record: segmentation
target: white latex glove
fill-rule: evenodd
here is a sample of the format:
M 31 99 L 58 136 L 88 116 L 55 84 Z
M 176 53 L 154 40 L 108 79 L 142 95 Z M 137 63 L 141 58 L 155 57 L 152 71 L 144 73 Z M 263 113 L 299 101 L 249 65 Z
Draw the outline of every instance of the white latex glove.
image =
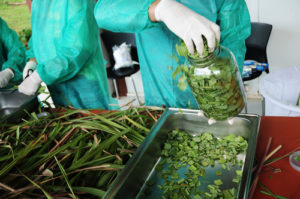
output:
M 218 25 L 212 22 L 183 5 L 173 0 L 161 0 L 157 5 L 155 9 L 155 16 L 156 20 L 164 22 L 169 29 L 184 41 L 190 53 L 194 54 L 195 50 L 194 45 L 200 56 L 202 55 L 204 50 L 204 46 L 203 42 L 202 35 L 206 38 L 208 46 L 211 53 L 215 48 L 216 40 L 220 41 L 220 29 Z
M 10 80 L 14 77 L 14 73 L 11 69 L 7 68 L 7 69 L 2 70 L 4 71 L 0 71 L 0 88 L 2 88 L 6 87 Z
M 37 91 L 40 86 L 40 85 L 42 81 L 40 77 L 36 71 L 33 72 L 33 73 L 20 84 L 18 88 L 19 92 L 23 93 L 27 95 L 34 95 Z
M 29 73 L 29 69 L 30 70 L 34 71 L 36 69 L 37 63 L 34 61 L 28 61 L 25 66 L 24 70 L 23 71 L 23 80 L 26 78 Z

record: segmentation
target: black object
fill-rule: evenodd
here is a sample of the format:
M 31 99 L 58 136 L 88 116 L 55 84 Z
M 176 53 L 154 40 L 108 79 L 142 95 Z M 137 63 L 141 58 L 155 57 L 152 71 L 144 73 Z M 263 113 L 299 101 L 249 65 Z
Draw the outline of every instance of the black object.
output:
M 29 69 L 27 73 L 27 74 L 24 79 L 28 78 L 34 71 L 31 69 Z
M 101 35 L 101 37 L 108 53 L 109 59 L 111 66 L 107 68 L 107 72 L 108 78 L 112 78 L 116 79 L 130 76 L 135 73 L 140 69 L 138 64 L 134 64 L 133 66 L 129 67 L 121 68 L 117 70 L 114 70 L 113 67 L 115 63 L 115 60 L 114 60 L 112 47 L 116 45 L 118 46 L 125 42 L 128 44 L 131 44 L 131 56 L 133 61 L 137 61 L 138 63 L 137 47 L 136 49 L 135 35 L 132 33 L 117 33 L 108 31 L 104 31 Z
M 271 24 L 256 22 L 251 22 L 251 34 L 246 40 L 246 51 L 245 60 L 254 60 L 261 63 L 268 63 L 267 54 L 266 50 L 270 35 L 272 30 L 272 26 Z M 243 78 L 243 81 L 246 81 L 254 79 L 261 75 L 262 71 L 255 71 L 249 77 Z M 269 69 L 266 69 L 266 72 L 269 73 Z
M 139 99 L 134 81 L 132 77 L 130 76 L 137 72 L 140 70 L 139 64 L 133 64 L 132 66 L 121 68 L 116 70 L 112 67 L 115 65 L 115 61 L 113 55 L 113 49 L 112 51 L 113 46 L 117 45 L 118 46 L 125 42 L 131 45 L 131 56 L 132 60 L 138 62 L 138 57 L 136 45 L 135 34 L 133 33 L 120 33 L 112 32 L 105 30 L 101 33 L 101 37 L 108 54 L 110 63 L 111 64 L 107 69 L 107 77 L 113 79 L 114 86 L 116 91 L 117 98 L 119 98 L 118 90 L 117 88 L 116 79 L 118 79 L 126 77 L 130 77 L 132 83 L 134 88 L 135 94 L 139 104 L 141 105 L 141 103 Z
M 0 89 L 0 124 L 6 122 L 12 123 L 16 123 L 20 122 L 23 117 L 24 119 L 27 115 L 26 110 L 29 114 L 30 113 L 38 109 L 39 104 L 38 100 L 37 95 L 31 96 L 26 95 L 17 91 L 12 93 L 12 90 L 8 89 Z

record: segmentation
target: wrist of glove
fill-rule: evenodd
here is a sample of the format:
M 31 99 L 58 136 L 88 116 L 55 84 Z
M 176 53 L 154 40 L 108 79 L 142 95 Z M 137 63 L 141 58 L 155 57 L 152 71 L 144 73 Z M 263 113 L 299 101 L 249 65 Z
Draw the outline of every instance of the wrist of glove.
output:
M 2 88 L 6 87 L 10 80 L 14 77 L 14 73 L 12 69 L 8 68 L 0 72 L 0 88 Z
M 20 84 L 18 88 L 19 92 L 23 93 L 27 95 L 34 95 L 37 91 L 39 88 L 42 81 L 39 75 L 38 75 L 37 71 L 34 71 L 33 73 Z
M 27 77 L 29 76 L 29 72 L 30 70 L 33 71 L 36 69 L 37 63 L 34 61 L 28 61 L 25 66 L 24 70 L 23 71 L 23 80 Z
M 155 16 L 156 20 L 164 22 L 169 29 L 171 31 L 183 40 L 191 54 L 195 54 L 195 47 L 200 56 L 202 55 L 204 50 L 204 46 L 203 37 L 205 37 L 208 46 L 211 52 L 215 49 L 216 44 L 216 40 L 219 41 L 220 39 L 220 29 L 218 25 L 210 21 L 204 17 L 190 9 L 180 3 L 173 0 L 161 0 L 155 8 Z

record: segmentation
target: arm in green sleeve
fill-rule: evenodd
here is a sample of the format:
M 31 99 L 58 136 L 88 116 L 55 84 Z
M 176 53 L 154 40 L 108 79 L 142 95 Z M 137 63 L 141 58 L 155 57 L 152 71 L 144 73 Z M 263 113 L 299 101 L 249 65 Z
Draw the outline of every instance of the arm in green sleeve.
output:
M 29 59 L 34 58 L 35 58 L 32 44 L 32 38 L 30 38 L 28 42 L 28 49 L 26 51 L 26 62 L 30 61 L 29 60 Z
M 231 50 L 234 54 L 236 58 L 241 74 L 243 69 L 243 64 L 246 52 L 245 39 L 247 39 L 251 33 L 251 25 L 249 13 L 247 6 L 244 0 L 224 0 L 223 4 L 220 9 L 217 22 L 219 24 L 221 31 L 221 45 L 225 46 Z
M 1 71 L 7 68 L 10 68 L 14 70 L 14 78 L 11 80 L 14 82 L 22 80 L 22 71 L 25 65 L 25 48 L 23 44 L 20 41 L 15 31 L 9 28 L 5 21 L 3 21 L 0 17 L 0 42 L 2 42 L 6 55 L 7 60 L 3 63 Z
M 37 71 L 42 80 L 48 85 L 52 85 L 52 84 L 66 81 L 76 76 L 80 71 L 86 65 L 90 58 L 95 52 L 97 48 L 100 48 L 99 37 L 99 33 L 93 14 L 86 3 L 82 3 L 73 14 L 68 21 L 62 37 L 58 43 L 56 49 L 56 57 L 45 62 L 41 62 L 40 63 L 38 59 Z
M 149 7 L 155 0 L 99 0 L 94 10 L 95 17 L 98 25 L 101 28 L 115 32 L 131 32 L 133 33 L 141 31 L 145 29 L 153 27 L 156 23 L 151 22 L 148 15 L 148 11 Z

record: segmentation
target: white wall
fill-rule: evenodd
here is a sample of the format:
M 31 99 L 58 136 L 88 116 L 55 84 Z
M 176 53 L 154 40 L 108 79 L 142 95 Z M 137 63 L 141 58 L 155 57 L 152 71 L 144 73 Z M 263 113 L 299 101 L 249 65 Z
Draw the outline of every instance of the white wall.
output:
M 268 23 L 273 25 L 273 28 L 267 49 L 268 58 L 271 72 L 280 69 L 284 67 L 292 66 L 296 66 L 300 65 L 300 1 L 298 0 L 246 0 L 250 13 L 251 21 Z

